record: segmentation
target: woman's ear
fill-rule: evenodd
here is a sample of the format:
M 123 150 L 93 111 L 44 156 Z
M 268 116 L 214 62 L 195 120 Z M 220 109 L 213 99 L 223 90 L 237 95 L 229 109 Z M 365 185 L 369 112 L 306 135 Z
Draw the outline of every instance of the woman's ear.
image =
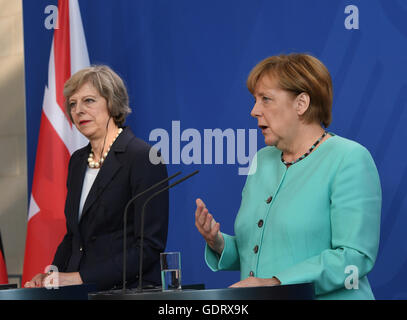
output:
M 297 96 L 295 101 L 296 105 L 296 110 L 298 115 L 300 116 L 304 114 L 308 109 L 310 104 L 310 97 L 307 93 L 303 92 Z

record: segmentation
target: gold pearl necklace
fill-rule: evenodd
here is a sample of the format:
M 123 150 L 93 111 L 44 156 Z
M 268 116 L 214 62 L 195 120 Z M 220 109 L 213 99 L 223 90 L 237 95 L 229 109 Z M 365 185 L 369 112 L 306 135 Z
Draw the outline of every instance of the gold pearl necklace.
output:
M 91 151 L 88 158 L 88 164 L 89 168 L 99 168 L 101 167 L 109 152 L 111 147 L 117 138 L 123 130 L 124 129 L 120 128 L 119 129 L 117 134 L 109 146 L 107 150 L 102 156 L 99 161 L 94 161 L 94 155 L 93 148 Z

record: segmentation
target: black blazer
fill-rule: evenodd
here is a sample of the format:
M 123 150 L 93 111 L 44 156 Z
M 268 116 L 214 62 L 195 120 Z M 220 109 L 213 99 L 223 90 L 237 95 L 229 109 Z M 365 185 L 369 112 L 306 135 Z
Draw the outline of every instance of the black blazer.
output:
M 135 195 L 168 176 L 165 164 L 153 165 L 149 159 L 150 146 L 145 142 L 135 137 L 129 128 L 125 127 L 112 146 L 89 192 L 79 221 L 79 206 L 83 182 L 87 167 L 87 159 L 91 149 L 90 145 L 78 150 L 72 154 L 69 164 L 67 183 L 67 194 L 65 206 L 65 211 L 67 232 L 56 252 L 53 263 L 60 272 L 71 272 L 78 271 L 84 283 L 95 283 L 100 291 L 122 286 L 123 242 L 123 215 L 126 204 Z M 160 271 L 159 254 L 165 250 L 168 228 L 168 191 L 153 199 L 146 208 L 145 214 L 143 276 L 143 284 L 160 285 Z M 141 207 L 145 199 L 159 188 L 142 197 L 129 207 L 127 230 L 127 287 L 134 287 L 138 284 L 139 258 L 140 219 Z

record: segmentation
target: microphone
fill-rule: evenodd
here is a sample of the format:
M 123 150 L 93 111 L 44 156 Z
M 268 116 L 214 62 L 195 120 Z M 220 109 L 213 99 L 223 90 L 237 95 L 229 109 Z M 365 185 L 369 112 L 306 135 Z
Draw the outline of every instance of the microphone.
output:
M 123 288 L 123 293 L 125 292 L 126 288 L 126 263 L 127 253 L 126 242 L 127 236 L 126 232 L 127 226 L 127 212 L 130 205 L 133 201 L 137 199 L 141 196 L 157 187 L 162 184 L 181 174 L 181 172 L 179 171 L 173 175 L 162 180 L 150 187 L 134 196 L 134 197 L 130 199 L 126 205 L 123 218 Z
M 138 291 L 141 292 L 142 290 L 143 261 L 143 253 L 144 231 L 144 221 L 145 209 L 148 203 L 155 197 L 161 193 L 175 186 L 188 179 L 199 172 L 199 170 L 197 170 L 192 173 L 178 180 L 172 184 L 156 192 L 146 199 L 143 205 L 141 215 L 141 221 L 140 242 L 140 246 L 139 267 L 139 280 Z

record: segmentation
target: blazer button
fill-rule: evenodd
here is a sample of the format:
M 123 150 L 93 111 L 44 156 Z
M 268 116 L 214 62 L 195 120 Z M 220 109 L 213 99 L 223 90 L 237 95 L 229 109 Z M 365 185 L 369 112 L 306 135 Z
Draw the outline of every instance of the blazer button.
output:
M 257 244 L 253 249 L 254 253 L 257 254 L 259 247 Z
M 268 204 L 272 201 L 272 196 L 270 196 L 266 201 L 267 205 Z
M 83 250 L 83 248 L 81 246 L 79 250 L 82 252 Z
M 260 229 L 263 225 L 263 221 L 261 218 L 258 222 L 258 226 Z
M 254 276 L 254 272 L 252 271 L 250 271 L 249 276 L 253 277 Z

